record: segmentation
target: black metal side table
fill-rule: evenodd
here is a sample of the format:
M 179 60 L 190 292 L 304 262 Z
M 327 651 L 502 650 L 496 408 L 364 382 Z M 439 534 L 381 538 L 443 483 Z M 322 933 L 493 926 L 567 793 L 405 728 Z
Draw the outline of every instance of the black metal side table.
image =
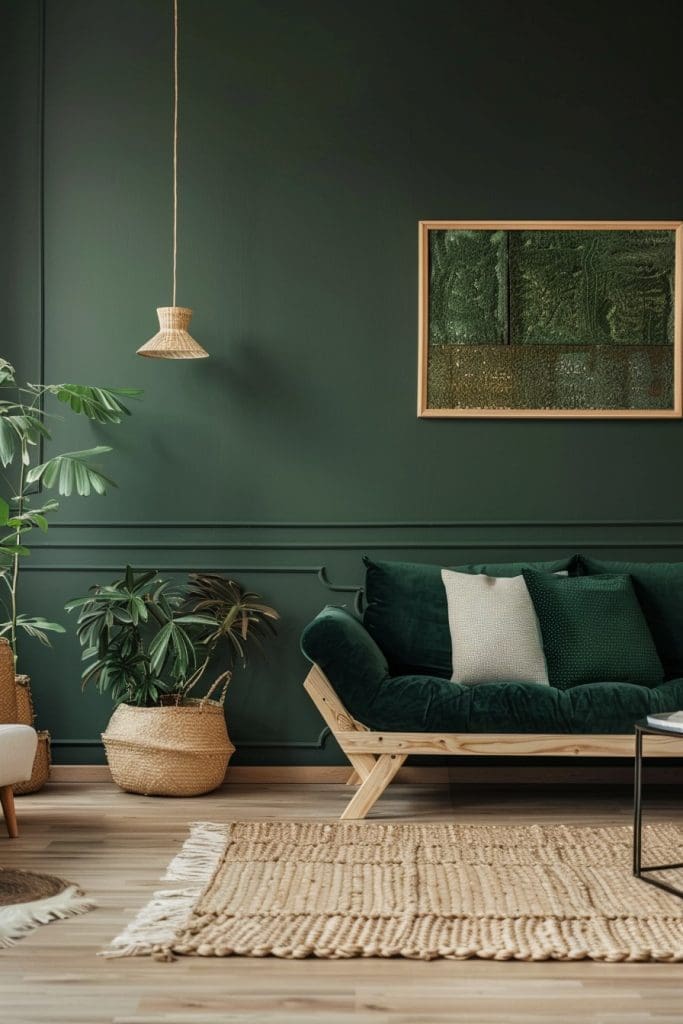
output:
M 665 881 L 648 876 L 648 873 L 683 868 L 683 863 L 668 864 L 642 867 L 642 775 L 643 753 L 643 735 L 650 735 L 666 736 L 670 738 L 678 736 L 683 744 L 683 734 L 667 729 L 653 726 L 644 719 L 635 723 L 635 760 L 634 783 L 633 865 L 633 875 L 641 880 L 675 895 L 683 898 L 683 890 L 679 889 Z

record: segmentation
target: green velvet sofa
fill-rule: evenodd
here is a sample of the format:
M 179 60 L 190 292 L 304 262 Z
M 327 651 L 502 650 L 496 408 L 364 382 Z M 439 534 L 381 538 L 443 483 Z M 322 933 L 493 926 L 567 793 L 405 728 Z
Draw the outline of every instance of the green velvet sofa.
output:
M 665 678 L 655 686 L 605 679 L 561 689 L 524 682 L 500 682 L 470 686 L 451 682 L 451 647 L 446 599 L 439 566 L 365 560 L 366 570 L 362 619 L 339 607 L 326 607 L 302 632 L 302 651 L 314 665 L 304 684 L 351 762 L 360 786 L 343 817 L 363 817 L 409 754 L 485 754 L 627 756 L 633 752 L 633 724 L 649 713 L 683 708 L 683 563 L 643 563 L 604 561 L 578 555 L 552 562 L 460 565 L 457 571 L 511 577 L 528 568 L 579 575 L 628 573 L 661 659 Z M 649 752 L 666 756 L 683 755 L 683 741 L 673 737 L 652 745 Z

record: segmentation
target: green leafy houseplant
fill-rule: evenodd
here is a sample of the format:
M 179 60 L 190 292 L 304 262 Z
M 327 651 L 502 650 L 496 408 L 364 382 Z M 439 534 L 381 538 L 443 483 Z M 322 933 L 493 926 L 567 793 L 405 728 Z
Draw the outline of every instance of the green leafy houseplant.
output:
M 48 632 L 63 633 L 65 627 L 40 617 L 19 612 L 18 597 L 21 559 L 30 553 L 27 543 L 28 536 L 35 528 L 44 533 L 48 531 L 48 516 L 60 506 L 56 500 L 39 500 L 35 505 L 36 485 L 55 489 L 63 496 L 101 494 L 113 483 L 91 461 L 112 450 L 107 446 L 98 446 L 85 450 L 58 454 L 43 462 L 38 462 L 42 441 L 51 439 L 51 415 L 45 407 L 47 398 L 55 399 L 73 412 L 101 424 L 118 424 L 131 413 L 122 400 L 137 397 L 143 392 L 133 388 L 106 388 L 74 384 L 17 384 L 14 367 L 6 360 L 0 359 L 0 462 L 5 472 L 12 466 L 12 477 L 3 472 L 9 497 L 0 499 L 0 534 L 0 578 L 5 595 L 0 604 L 4 612 L 4 620 L 0 622 L 0 635 L 8 638 L 16 660 L 18 631 L 49 645 Z
M 229 683 L 235 663 L 246 664 L 249 645 L 261 647 L 265 638 L 274 634 L 278 613 L 236 582 L 216 574 L 191 574 L 186 589 L 181 589 L 152 570 L 136 571 L 128 565 L 124 575 L 108 584 L 91 586 L 89 596 L 71 601 L 65 606 L 68 611 L 78 610 L 77 635 L 83 648 L 82 659 L 88 663 L 82 675 L 83 687 L 93 681 L 101 692 L 108 692 L 116 706 L 122 703 L 145 706 L 172 701 L 179 705 L 202 678 L 219 652 L 229 665 L 213 683 L 211 693 L 222 682 Z
M 142 794 L 189 796 L 208 792 L 221 784 L 234 748 L 228 736 L 223 705 L 235 663 L 246 664 L 248 649 L 274 634 L 278 613 L 236 582 L 216 574 L 192 574 L 186 586 L 181 589 L 152 570 L 137 571 L 128 566 L 123 576 L 105 585 L 93 585 L 88 596 L 67 603 L 67 611 L 78 610 L 77 634 L 83 649 L 82 658 L 87 664 L 82 676 L 84 688 L 90 682 L 111 696 L 116 706 L 102 738 L 113 780 L 124 790 Z M 222 669 L 201 699 L 188 696 L 220 654 Z M 218 699 L 209 699 L 223 683 Z

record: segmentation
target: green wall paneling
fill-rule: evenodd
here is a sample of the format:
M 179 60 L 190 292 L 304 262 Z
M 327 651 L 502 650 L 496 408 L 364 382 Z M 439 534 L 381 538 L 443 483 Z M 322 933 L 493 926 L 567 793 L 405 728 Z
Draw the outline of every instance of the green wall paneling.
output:
M 300 627 L 323 603 L 353 603 L 363 554 L 451 563 L 523 553 L 543 557 L 584 548 L 616 557 L 683 558 L 683 422 L 428 421 L 416 419 L 417 220 L 430 218 L 679 219 L 683 213 L 679 168 L 683 145 L 675 129 L 683 99 L 677 48 L 678 5 L 658 1 L 624 19 L 601 7 L 453 3 L 343 0 L 186 0 L 182 5 L 181 180 L 179 302 L 194 306 L 193 331 L 212 356 L 193 365 L 139 360 L 134 350 L 155 331 L 155 307 L 170 301 L 170 20 L 167 0 L 45 0 L 5 3 L 12 144 L 0 204 L 4 234 L 2 283 L 11 317 L 3 351 L 31 377 L 140 385 L 146 393 L 132 420 L 113 432 L 70 418 L 57 431 L 64 450 L 113 441 L 106 469 L 121 485 L 104 499 L 64 501 L 60 523 L 25 564 L 25 607 L 59 617 L 62 602 L 125 564 L 225 569 L 262 593 L 283 612 L 282 633 L 269 661 L 236 678 L 229 694 L 229 728 L 241 746 L 235 763 L 337 763 L 341 758 L 300 686 L 307 667 L 297 648 Z M 49 650 L 24 648 L 21 666 L 34 677 L 40 725 L 53 731 L 56 762 L 99 761 L 98 737 L 110 709 L 94 692 L 81 697 L 79 651 L 71 634 Z

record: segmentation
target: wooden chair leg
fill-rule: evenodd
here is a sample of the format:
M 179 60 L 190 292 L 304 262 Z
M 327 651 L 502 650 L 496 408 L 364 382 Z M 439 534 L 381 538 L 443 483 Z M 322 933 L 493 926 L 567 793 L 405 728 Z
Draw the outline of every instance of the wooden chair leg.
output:
M 13 790 L 11 784 L 0 788 L 0 801 L 4 814 L 7 830 L 10 838 L 16 838 L 18 835 L 18 830 Z
M 354 795 L 342 814 L 340 819 L 363 819 L 392 780 L 406 759 L 406 754 L 380 754 L 372 770 Z
M 361 780 L 360 776 L 354 768 L 349 776 L 346 782 L 346 786 L 355 786 L 360 784 Z

